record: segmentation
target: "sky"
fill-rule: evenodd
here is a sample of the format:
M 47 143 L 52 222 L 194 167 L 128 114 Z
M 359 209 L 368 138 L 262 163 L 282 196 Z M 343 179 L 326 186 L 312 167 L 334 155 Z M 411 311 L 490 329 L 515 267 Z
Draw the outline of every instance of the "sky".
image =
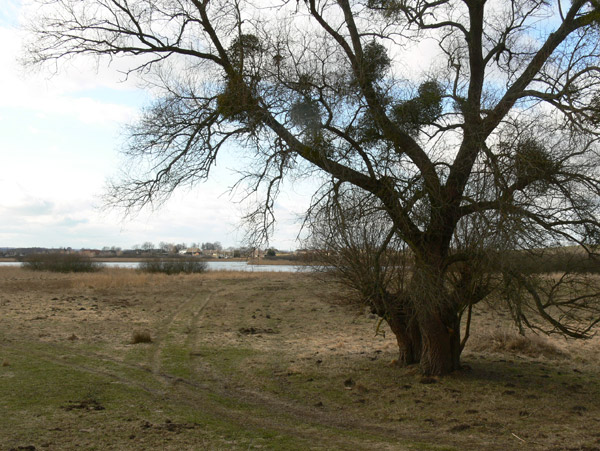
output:
M 134 217 L 124 217 L 118 210 L 105 210 L 101 199 L 108 179 L 117 175 L 124 159 L 118 151 L 123 142 L 122 132 L 125 124 L 135 121 L 140 109 L 151 101 L 150 94 L 139 88 L 133 79 L 124 83 L 117 68 L 92 68 L 85 61 L 70 63 L 55 74 L 23 68 L 18 62 L 24 33 L 19 26 L 21 7 L 20 0 L 0 0 L 0 42 L 4 43 L 0 56 L 0 247 L 42 247 L 101 248 L 105 246 L 128 248 L 144 242 L 198 243 L 220 241 L 225 247 L 243 245 L 244 232 L 240 220 L 245 210 L 239 198 L 228 193 L 228 188 L 236 181 L 234 160 L 220 159 L 209 180 L 193 189 L 177 192 L 165 206 L 153 211 L 146 210 Z M 289 183 L 276 204 L 277 228 L 269 244 L 279 249 L 294 249 L 302 245 L 296 240 L 300 227 L 298 218 L 309 204 L 310 190 Z

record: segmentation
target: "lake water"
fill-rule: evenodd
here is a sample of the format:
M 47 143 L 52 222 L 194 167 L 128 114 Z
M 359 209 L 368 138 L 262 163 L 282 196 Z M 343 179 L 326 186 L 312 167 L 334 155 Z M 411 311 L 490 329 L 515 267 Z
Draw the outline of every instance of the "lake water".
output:
M 296 272 L 311 271 L 310 267 L 290 265 L 250 265 L 245 262 L 236 261 L 232 262 L 224 261 L 207 261 L 208 270 L 215 271 L 237 271 L 260 272 Z M 129 268 L 133 269 L 138 268 L 140 262 L 103 262 L 102 265 L 109 268 Z M 21 262 L 0 262 L 0 267 L 5 266 L 20 266 Z

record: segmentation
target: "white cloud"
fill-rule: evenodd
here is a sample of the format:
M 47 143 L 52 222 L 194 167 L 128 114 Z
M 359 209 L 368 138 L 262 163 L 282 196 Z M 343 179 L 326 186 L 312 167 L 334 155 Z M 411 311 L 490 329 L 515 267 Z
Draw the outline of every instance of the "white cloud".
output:
M 105 71 L 98 73 L 90 66 L 89 61 L 82 59 L 52 77 L 48 73 L 27 71 L 19 64 L 18 59 L 22 51 L 23 31 L 8 27 L 0 27 L 0 42 L 4 43 L 3 52 L 0 53 L 0 65 L 3 69 L 0 73 L 0 107 L 9 108 L 20 108 L 33 111 L 39 115 L 63 115 L 87 123 L 120 123 L 130 121 L 137 116 L 137 108 L 126 104 L 107 101 L 83 95 L 86 91 L 98 89 L 111 90 L 127 93 L 135 92 L 136 88 L 133 82 L 121 83 L 114 71 Z M 138 97 L 143 98 L 143 93 L 139 92 Z
M 90 247 L 116 246 L 127 247 L 147 241 L 158 242 L 208 242 L 221 241 L 224 246 L 238 245 L 245 234 L 238 227 L 243 208 L 231 200 L 224 187 L 215 181 L 199 185 L 192 191 L 176 193 L 168 204 L 156 211 L 147 210 L 132 218 L 122 218 L 119 212 L 99 210 L 97 198 L 72 190 L 70 196 L 65 192 L 44 194 L 42 189 L 30 184 L 24 185 L 5 178 L 0 181 L 0 192 L 11 192 L 11 196 L 0 196 L 0 217 L 4 218 L 0 226 L 0 246 Z M 294 205 L 298 206 L 298 199 L 285 198 L 278 208 L 278 231 L 271 244 L 281 249 L 291 249 L 297 247 L 295 240 L 297 225 L 292 211 Z

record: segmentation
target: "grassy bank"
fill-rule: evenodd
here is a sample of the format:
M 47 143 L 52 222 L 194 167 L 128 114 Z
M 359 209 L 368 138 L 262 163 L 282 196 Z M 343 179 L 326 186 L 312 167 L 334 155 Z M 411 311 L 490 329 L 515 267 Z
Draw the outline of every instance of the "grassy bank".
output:
M 522 340 L 513 334 L 506 312 L 478 311 L 472 338 L 463 356 L 466 369 L 443 379 L 422 379 L 413 368 L 400 369 L 392 364 L 396 350 L 392 334 L 375 334 L 377 322 L 371 315 L 346 304 L 338 289 L 321 284 L 308 274 L 270 273 L 213 273 L 171 276 L 142 274 L 132 270 L 116 269 L 90 274 L 37 273 L 9 267 L 0 269 L 0 397 L 2 450 L 35 445 L 37 449 L 252 449 L 597 449 L 600 445 L 600 357 L 598 340 L 575 344 L 544 339 Z M 150 341 L 135 344 L 135 333 L 149 334 Z

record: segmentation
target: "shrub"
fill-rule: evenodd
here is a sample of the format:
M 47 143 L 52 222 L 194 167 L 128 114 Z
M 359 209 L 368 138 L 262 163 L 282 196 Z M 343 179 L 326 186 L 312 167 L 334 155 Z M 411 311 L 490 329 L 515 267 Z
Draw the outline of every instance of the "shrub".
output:
M 65 273 L 72 272 L 93 272 L 99 270 L 102 266 L 100 263 L 94 262 L 91 258 L 76 254 L 48 253 L 46 254 L 33 254 L 28 256 L 23 259 L 23 267 L 33 270 L 40 271 L 48 271 Z
M 151 334 L 147 331 L 134 331 L 132 335 L 131 343 L 133 344 L 146 343 L 152 343 L 152 339 Z
M 181 258 L 173 260 L 158 259 L 146 260 L 139 263 L 139 270 L 143 272 L 154 273 L 161 273 L 169 275 L 182 273 L 189 274 L 206 272 L 208 267 L 206 262 L 193 257 Z

